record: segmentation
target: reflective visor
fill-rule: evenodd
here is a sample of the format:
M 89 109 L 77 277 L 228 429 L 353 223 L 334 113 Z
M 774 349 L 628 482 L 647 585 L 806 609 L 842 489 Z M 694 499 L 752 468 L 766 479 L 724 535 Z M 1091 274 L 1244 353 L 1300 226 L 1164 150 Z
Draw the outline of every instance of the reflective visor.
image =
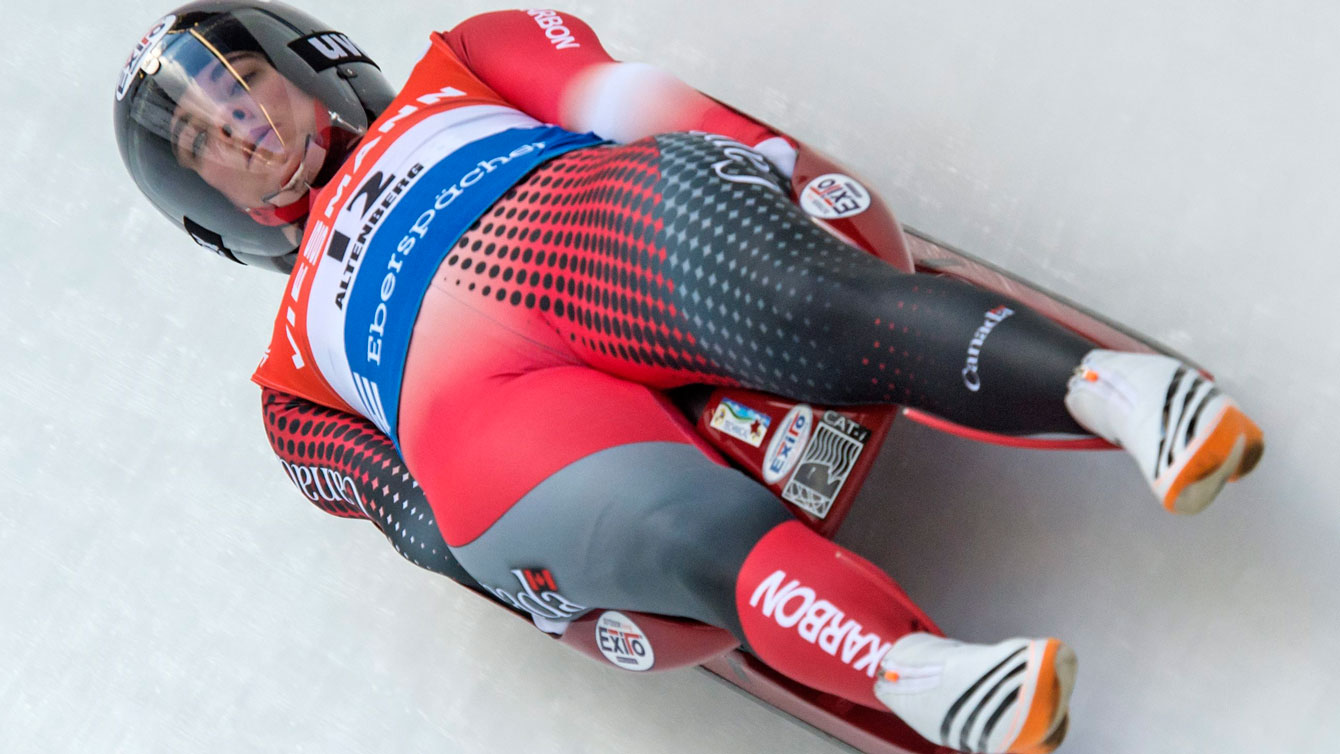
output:
M 154 94 L 137 97 L 130 116 L 140 128 L 140 138 L 159 140 L 156 151 L 167 153 L 180 166 L 189 169 L 241 211 L 289 206 L 306 195 L 310 182 L 324 158 L 317 101 L 279 72 L 235 20 L 225 19 L 169 34 L 158 49 L 150 51 L 140 66 Z
M 290 264 L 304 228 L 309 191 L 327 181 L 375 117 L 395 95 L 373 63 L 344 36 L 299 11 L 276 2 L 233 2 L 225 0 L 186 5 L 156 23 L 135 47 L 122 69 L 116 92 L 114 124 L 123 159 L 142 192 L 169 220 L 189 233 L 196 242 L 232 260 L 283 268 Z

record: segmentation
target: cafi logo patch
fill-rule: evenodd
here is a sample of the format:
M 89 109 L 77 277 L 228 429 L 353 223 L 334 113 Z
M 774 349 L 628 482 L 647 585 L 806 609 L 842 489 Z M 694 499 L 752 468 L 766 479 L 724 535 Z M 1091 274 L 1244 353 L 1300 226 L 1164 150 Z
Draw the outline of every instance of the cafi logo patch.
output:
M 841 491 L 872 434 L 870 429 L 839 413 L 831 410 L 825 412 L 801 458 L 795 472 L 785 486 L 782 494 L 782 498 L 820 518 L 825 518 Z
M 646 635 L 629 617 L 617 611 L 604 611 L 596 622 L 596 638 L 599 649 L 610 662 L 621 668 L 632 671 L 646 671 L 653 667 L 655 659 L 651 644 Z
M 124 98 L 137 71 L 144 66 L 147 73 L 152 73 L 151 67 L 156 58 L 145 59 L 147 55 L 156 48 L 157 44 L 172 27 L 177 19 L 176 14 L 169 14 L 161 19 L 145 34 L 132 52 L 122 69 L 116 93 L 116 100 L 120 102 Z
M 838 173 L 830 173 L 815 178 L 808 183 L 800 193 L 800 202 L 805 211 L 812 216 L 824 219 L 839 219 L 857 215 L 871 206 L 871 194 L 859 181 L 847 175 Z

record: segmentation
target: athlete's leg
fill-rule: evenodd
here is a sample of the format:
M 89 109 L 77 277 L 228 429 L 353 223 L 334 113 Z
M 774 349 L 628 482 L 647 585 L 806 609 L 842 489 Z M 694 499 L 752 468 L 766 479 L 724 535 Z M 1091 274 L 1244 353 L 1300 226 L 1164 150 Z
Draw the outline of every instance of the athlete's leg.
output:
M 515 596 L 521 587 L 513 570 L 547 568 L 558 582 L 555 596 L 544 605 L 523 604 L 543 617 L 556 621 L 599 607 L 683 616 L 726 628 L 757 651 L 763 660 L 806 683 L 873 706 L 873 680 L 878 662 L 892 640 L 929 624 L 887 575 L 800 525 L 768 490 L 708 455 L 695 441 L 692 427 L 653 390 L 585 367 L 555 367 L 469 385 L 467 400 L 453 394 L 430 400 L 420 391 L 411 396 L 423 427 L 435 424 L 441 431 L 419 431 L 403 440 L 404 453 L 461 565 L 494 594 Z M 846 630 L 848 663 L 840 652 L 815 653 L 801 632 L 780 628 L 777 600 L 795 578 L 843 611 L 826 615 Z M 505 484 L 474 485 L 472 480 L 500 480 Z M 619 426 L 600 426 L 608 418 Z
M 717 461 L 692 441 L 692 428 L 650 389 L 583 367 L 557 367 L 481 384 L 470 390 L 470 402 L 488 407 L 492 420 L 474 423 L 453 400 L 424 402 L 430 419 L 448 431 L 421 433 L 403 446 L 410 468 L 440 467 L 441 474 L 423 474 L 425 492 L 460 564 L 491 593 L 548 621 L 570 619 L 597 607 L 686 617 L 728 629 L 763 661 L 797 681 L 867 706 L 880 706 L 874 690 L 882 658 L 944 676 L 935 693 L 916 683 L 880 692 L 912 726 L 942 741 L 926 720 L 940 721 L 977 678 L 991 676 L 952 728 L 986 736 L 988 716 L 973 716 L 975 708 L 1004 706 L 1007 721 L 1034 715 L 1057 723 L 1064 715 L 1066 696 L 1035 695 L 1033 689 L 1051 684 L 1058 672 L 1043 662 L 1062 648 L 1058 643 L 1018 641 L 1037 650 L 1031 659 L 1013 645 L 978 649 L 934 637 L 928 620 L 889 577 L 863 559 L 816 534 L 795 519 L 767 489 Z M 505 504 L 499 499 L 460 500 L 457 489 L 440 481 L 461 478 L 521 480 L 524 494 Z M 598 450 L 571 450 L 592 428 L 584 417 L 616 416 L 624 427 L 623 441 Z M 552 588 L 536 592 L 523 582 L 525 571 L 548 571 Z M 469 427 L 470 453 L 462 455 L 455 427 Z M 1020 742 L 1019 731 L 1001 728 L 990 741 Z M 1053 728 L 1048 726 L 1028 739 L 1035 743 Z M 1011 667 L 995 668 L 1008 655 Z
M 426 494 L 446 541 L 468 572 L 497 595 L 552 621 L 601 606 L 685 616 L 726 628 L 770 664 L 799 681 L 865 704 L 875 704 L 874 679 L 881 656 L 941 673 L 934 693 L 922 685 L 899 686 L 890 706 L 921 731 L 945 716 L 958 696 L 951 687 L 991 675 L 981 652 L 953 649 L 922 630 L 929 623 L 885 574 L 797 523 L 768 490 L 725 466 L 682 415 L 653 389 L 583 366 L 535 313 L 502 295 L 478 296 L 446 265 L 422 302 L 403 381 L 399 437 L 406 462 Z M 1020 718 L 1041 704 L 1046 720 L 1062 716 L 1066 696 L 1021 693 L 1059 676 L 1045 667 L 1046 650 L 1026 661 L 1022 683 L 1011 671 L 986 687 L 994 696 L 976 700 L 958 725 L 981 722 L 971 711 L 988 704 Z M 551 594 L 522 594 L 517 574 L 536 568 L 548 570 L 557 583 Z M 487 279 L 510 282 L 500 270 Z
M 579 151 L 556 160 L 519 185 L 462 238 L 447 264 L 479 297 L 500 296 L 542 311 L 583 359 L 603 370 L 656 386 L 692 382 L 734 383 L 825 404 L 895 402 L 919 407 L 980 428 L 1010 431 L 1080 431 L 1063 406 L 1067 380 L 1093 344 L 1002 296 L 942 278 L 906 274 L 842 242 L 809 221 L 783 194 L 776 177 L 733 164 L 728 171 L 715 168 L 724 159 L 720 145 L 700 135 L 670 134 L 616 148 Z
M 580 358 L 603 370 L 658 387 L 691 382 L 736 383 L 816 402 L 839 403 L 895 402 L 921 408 L 972 427 L 1017 433 L 1094 431 L 1127 446 L 1138 459 L 1157 456 L 1161 437 L 1179 436 L 1177 451 L 1159 465 L 1140 464 L 1167 507 L 1184 511 L 1207 503 L 1227 475 L 1245 473 L 1260 453 L 1260 433 L 1224 396 L 1211 405 L 1208 385 L 1173 384 L 1174 369 L 1150 368 L 1150 356 L 1126 354 L 1092 372 L 1138 388 L 1138 419 L 1127 421 L 1120 401 L 1066 401 L 1073 375 L 1094 344 L 1006 297 L 945 278 L 906 274 L 840 241 L 810 222 L 786 197 L 777 178 L 746 161 L 732 161 L 719 142 L 700 135 L 668 134 L 621 147 L 578 151 L 548 164 L 520 184 L 462 238 L 443 270 L 475 295 L 542 312 Z M 1182 493 L 1202 477 L 1211 482 L 1188 503 Z M 1198 406 L 1208 406 L 1207 421 L 1193 421 Z

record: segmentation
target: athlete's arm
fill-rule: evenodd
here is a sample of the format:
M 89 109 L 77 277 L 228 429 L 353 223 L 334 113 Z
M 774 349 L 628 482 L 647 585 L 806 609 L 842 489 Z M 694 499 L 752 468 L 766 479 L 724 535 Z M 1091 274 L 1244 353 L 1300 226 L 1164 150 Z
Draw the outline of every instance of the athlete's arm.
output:
M 456 56 L 497 93 L 535 118 L 576 131 L 592 131 L 604 138 L 623 143 L 659 133 L 698 130 L 725 135 L 760 151 L 789 177 L 795 158 L 795 143 L 761 123 L 701 93 L 667 72 L 648 64 L 616 61 L 607 53 L 590 27 L 573 15 L 544 10 L 490 12 L 470 18 L 442 36 Z
M 416 481 L 410 476 L 390 439 L 364 418 L 339 411 L 266 387 L 262 392 L 262 407 L 268 439 L 290 480 L 314 505 L 335 516 L 372 520 L 401 555 L 417 565 L 443 575 L 476 590 L 483 591 L 476 581 L 460 566 L 443 541 L 431 509 Z

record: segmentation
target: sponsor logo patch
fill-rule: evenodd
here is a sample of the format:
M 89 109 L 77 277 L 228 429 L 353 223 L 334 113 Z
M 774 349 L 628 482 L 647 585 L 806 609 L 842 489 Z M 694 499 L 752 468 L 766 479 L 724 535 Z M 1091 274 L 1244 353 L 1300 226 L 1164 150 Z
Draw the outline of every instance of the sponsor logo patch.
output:
M 558 587 L 556 581 L 550 570 L 546 568 L 528 568 L 521 571 L 527 585 L 533 590 L 539 590 L 544 589 L 549 591 L 558 592 Z
M 978 392 L 981 387 L 981 380 L 978 368 L 979 364 L 980 350 L 988 336 L 998 324 L 1013 314 L 1013 310 L 1005 306 L 1001 305 L 985 313 L 983 325 L 976 330 L 968 348 L 965 366 L 961 372 L 965 386 L 972 392 Z
M 528 10 L 527 12 L 541 29 L 550 43 L 560 50 L 572 48 L 578 48 L 582 45 L 577 42 L 565 23 L 564 19 L 556 12 L 552 10 Z
M 365 221 L 353 245 L 353 252 L 346 265 L 334 301 L 337 308 L 343 309 L 346 297 L 360 266 L 360 261 L 366 246 L 381 220 L 388 215 L 411 181 L 423 171 L 424 166 L 417 162 L 391 189 L 390 193 L 382 196 L 397 177 L 393 174 L 384 178 L 380 170 L 368 178 L 347 204 L 346 211 L 353 212 L 360 198 L 364 199 L 361 216 Z M 349 238 L 336 230 L 327 255 L 344 262 L 345 252 L 349 245 Z M 395 273 L 403 266 L 403 260 L 397 259 L 393 253 L 388 264 L 388 275 L 393 278 L 390 285 L 393 290 Z M 413 244 L 411 240 L 407 246 L 403 239 L 396 249 L 406 254 Z M 369 212 L 378 198 L 382 198 L 375 211 Z M 390 293 L 386 293 L 382 304 L 389 300 Z
M 747 443 L 755 448 L 760 447 L 771 423 L 771 417 L 727 398 L 722 400 L 715 411 L 710 422 L 711 427 Z
M 826 411 L 810 442 L 806 447 L 794 473 L 783 490 L 781 497 L 820 518 L 825 517 L 840 492 L 871 435 L 871 430 L 835 411 Z
M 510 570 L 521 587 L 520 591 L 510 592 L 503 588 L 489 587 L 494 594 L 507 604 L 541 618 L 559 621 L 568 620 L 588 609 L 572 602 L 559 594 L 555 579 L 548 569 L 534 568 Z
M 294 464 L 281 458 L 280 463 L 295 486 L 313 503 L 334 503 L 343 502 L 357 507 L 366 516 L 370 515 L 359 495 L 353 478 L 334 469 L 319 466 Z
M 788 581 L 787 572 L 776 570 L 758 585 L 752 595 L 749 606 L 760 609 L 763 616 L 772 619 L 783 629 L 794 629 L 801 638 L 856 670 L 873 679 L 880 661 L 892 644 L 873 632 L 865 632 L 861 622 L 846 617 L 844 611 L 829 601 L 820 597 L 814 589 L 793 578 Z
M 632 671 L 646 671 L 654 666 L 654 654 L 651 644 L 642 630 L 627 615 L 614 611 L 604 611 L 597 621 L 595 630 L 598 647 L 604 656 L 613 664 L 621 668 Z
M 789 411 L 777 429 L 764 457 L 762 470 L 764 481 L 768 484 L 775 484 L 786 476 L 794 468 L 811 433 L 813 422 L 813 413 L 811 407 L 806 404 L 798 404 Z
M 723 158 L 712 165 L 713 171 L 719 177 L 729 182 L 761 186 L 778 193 L 782 193 L 782 189 L 770 178 L 771 168 L 766 158 L 761 154 L 725 136 L 703 132 L 695 131 L 690 133 L 700 135 L 721 150 Z
M 335 66 L 356 62 L 375 64 L 367 55 L 344 34 L 332 31 L 325 31 L 312 34 L 290 42 L 287 46 L 306 62 L 315 71 L 322 71 Z
M 170 14 L 157 21 L 135 47 L 122 69 L 116 91 L 116 100 L 120 102 L 124 98 L 137 71 L 143 67 L 146 73 L 151 74 L 157 70 L 158 61 L 156 56 L 145 60 L 148 54 L 172 27 L 176 20 L 176 15 Z
M 830 173 L 818 177 L 810 181 L 799 194 L 800 203 L 807 213 L 813 216 L 825 219 L 839 219 L 856 215 L 866 210 L 871 204 L 871 195 L 862 184 L 852 177 L 838 173 Z

